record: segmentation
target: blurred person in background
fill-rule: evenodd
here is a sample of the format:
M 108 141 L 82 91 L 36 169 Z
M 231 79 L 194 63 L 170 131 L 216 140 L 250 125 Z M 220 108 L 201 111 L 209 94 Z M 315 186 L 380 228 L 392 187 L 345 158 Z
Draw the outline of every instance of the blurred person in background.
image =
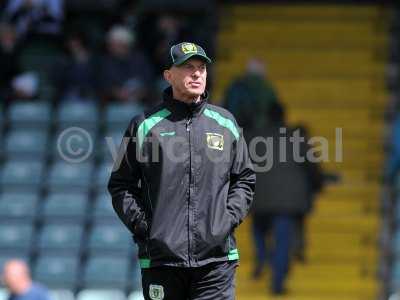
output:
M 0 77 L 0 95 L 1 99 L 9 99 L 11 92 L 11 82 L 14 77 L 18 74 L 19 70 L 18 55 L 19 57 L 19 49 L 16 36 L 15 28 L 10 24 L 2 23 L 4 24 L 0 24 L 0 64 L 1 68 Z
M 309 190 L 306 208 L 295 215 L 295 224 L 293 234 L 292 248 L 292 252 L 293 258 L 299 260 L 297 261 L 306 262 L 305 249 L 306 251 L 306 228 L 305 228 L 307 216 L 311 213 L 313 208 L 314 202 L 317 196 L 322 190 L 324 186 L 325 182 L 325 175 L 322 170 L 319 164 L 315 162 L 311 162 L 307 159 L 305 159 L 304 164 L 305 170 L 308 178 Z M 298 126 L 294 126 L 294 130 L 299 132 L 299 136 L 307 142 L 309 139 L 308 131 L 305 125 L 301 124 L 296 125 Z
M 255 150 L 257 155 L 268 153 L 268 159 L 272 159 L 271 169 L 261 172 L 257 172 L 257 181 L 254 204 L 252 209 L 253 223 L 253 236 L 255 244 L 256 256 L 255 267 L 252 277 L 257 278 L 261 275 L 267 260 L 270 261 L 272 272 L 271 293 L 276 294 L 282 294 L 286 293 L 285 282 L 289 269 L 291 244 L 293 235 L 296 216 L 307 212 L 310 206 L 310 180 L 306 163 L 297 161 L 293 146 L 289 138 L 293 135 L 294 129 L 288 127 L 285 121 L 284 107 L 276 102 L 271 104 L 267 112 L 268 125 L 263 129 L 257 129 L 253 134 L 273 141 L 273 147 L 265 149 L 265 144 L 257 143 Z M 308 145 L 304 142 L 299 144 L 298 156 L 305 157 Z M 271 236 L 272 244 L 268 253 L 265 241 L 267 234 Z M 285 140 L 282 146 L 281 139 Z
M 2 19 L 15 25 L 18 39 L 24 40 L 33 36 L 50 37 L 58 37 L 62 32 L 62 24 L 64 20 L 64 5 L 63 0 L 9 0 L 3 12 Z
M 96 91 L 96 67 L 98 63 L 90 48 L 88 40 L 86 36 L 83 32 L 76 29 L 68 34 L 66 35 L 65 45 L 68 52 L 68 55 L 59 66 L 57 66 L 53 76 L 60 96 L 59 98 L 65 100 L 83 100 L 95 97 Z
M 125 27 L 119 25 L 115 25 L 108 31 L 106 39 L 107 53 L 103 58 L 100 64 L 99 85 L 103 98 L 107 101 L 136 102 L 145 100 L 148 92 L 149 85 L 152 81 L 153 76 L 152 67 L 142 53 L 137 50 L 133 50 L 135 40 L 133 34 Z
M 34 283 L 31 278 L 28 266 L 25 262 L 18 260 L 11 260 L 5 263 L 3 270 L 2 280 L 4 284 L 9 291 L 10 295 L 8 300 L 51 300 L 48 290 L 43 286 L 37 283 Z
M 240 126 L 244 128 L 249 133 L 254 130 L 262 128 L 265 128 L 267 120 L 266 121 L 267 111 L 272 103 L 278 102 L 278 97 L 274 89 L 268 79 L 267 74 L 266 66 L 261 60 L 253 58 L 248 61 L 245 73 L 241 76 L 234 80 L 227 90 L 224 99 L 224 105 L 236 118 Z

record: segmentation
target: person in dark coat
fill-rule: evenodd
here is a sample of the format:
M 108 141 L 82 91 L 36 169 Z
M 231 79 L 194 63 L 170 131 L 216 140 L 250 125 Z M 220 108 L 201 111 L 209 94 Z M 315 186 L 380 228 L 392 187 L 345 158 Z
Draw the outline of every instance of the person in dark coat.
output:
M 270 232 L 273 242 L 273 248 L 269 244 L 272 273 L 271 289 L 273 294 L 283 294 L 285 290 L 285 281 L 289 267 L 290 250 L 296 215 L 307 212 L 310 205 L 309 201 L 310 197 L 309 180 L 307 166 L 299 157 L 304 157 L 308 149 L 306 143 L 299 143 L 297 148 L 289 137 L 294 137 L 294 129 L 286 126 L 283 107 L 277 103 L 272 103 L 268 112 L 269 124 L 266 129 L 255 131 L 254 135 L 265 139 L 266 143 L 257 143 L 254 149 L 257 157 L 262 157 L 262 154 L 267 154 L 266 161 L 259 163 L 257 170 L 257 181 L 254 205 L 252 210 L 253 220 L 253 232 L 256 254 L 256 266 L 253 274 L 255 278 L 260 276 L 268 257 L 265 236 Z M 261 170 L 264 165 L 268 167 Z M 250 154 L 252 150 L 250 145 Z

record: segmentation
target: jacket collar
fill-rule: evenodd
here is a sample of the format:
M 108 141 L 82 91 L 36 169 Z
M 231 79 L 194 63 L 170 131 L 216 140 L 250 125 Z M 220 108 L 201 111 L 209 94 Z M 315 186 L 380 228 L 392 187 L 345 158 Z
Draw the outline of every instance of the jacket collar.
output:
M 166 105 L 171 111 L 171 112 L 181 114 L 185 116 L 190 115 L 195 116 L 193 117 L 200 115 L 204 110 L 208 101 L 208 93 L 206 90 L 204 93 L 201 97 L 201 99 L 199 102 L 195 103 L 188 104 L 182 101 L 173 98 L 172 93 L 172 87 L 169 87 L 164 90 L 163 94 L 163 98 Z

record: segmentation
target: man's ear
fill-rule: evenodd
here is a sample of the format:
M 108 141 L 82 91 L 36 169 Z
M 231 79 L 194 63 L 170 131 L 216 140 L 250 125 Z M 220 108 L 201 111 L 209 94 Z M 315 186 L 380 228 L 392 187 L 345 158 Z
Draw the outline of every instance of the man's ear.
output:
M 164 70 L 163 75 L 165 80 L 169 83 L 171 83 L 171 78 L 172 74 L 171 74 L 170 70 L 166 69 L 168 70 Z

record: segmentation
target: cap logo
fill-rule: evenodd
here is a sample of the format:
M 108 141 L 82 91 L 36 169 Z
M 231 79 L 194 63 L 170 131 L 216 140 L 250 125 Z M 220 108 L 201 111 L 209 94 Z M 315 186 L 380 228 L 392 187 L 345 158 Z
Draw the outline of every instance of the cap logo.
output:
M 196 45 L 195 45 L 192 43 L 185 43 L 183 44 L 182 44 L 181 48 L 183 53 L 185 54 L 192 53 L 197 53 L 197 49 Z

